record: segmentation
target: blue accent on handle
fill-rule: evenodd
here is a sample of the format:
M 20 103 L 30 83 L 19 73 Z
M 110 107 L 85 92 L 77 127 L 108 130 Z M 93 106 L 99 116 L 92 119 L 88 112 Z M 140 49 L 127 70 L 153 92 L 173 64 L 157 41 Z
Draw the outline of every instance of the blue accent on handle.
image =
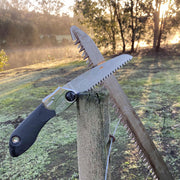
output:
M 45 107 L 43 103 L 42 103 L 15 129 L 12 134 L 10 138 L 9 145 L 9 149 L 11 156 L 16 157 L 20 155 L 26 151 L 35 141 L 41 129 L 48 121 L 49 120 L 56 115 L 55 111 L 53 110 L 49 110 L 46 108 Z M 13 141 L 13 138 L 19 141 Z

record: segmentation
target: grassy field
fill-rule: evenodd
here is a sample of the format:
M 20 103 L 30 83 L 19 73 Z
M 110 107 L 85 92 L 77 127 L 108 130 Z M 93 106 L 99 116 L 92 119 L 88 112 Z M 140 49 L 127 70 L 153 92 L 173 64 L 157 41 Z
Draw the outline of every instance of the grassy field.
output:
M 76 108 L 75 104 L 62 114 L 50 120 L 40 133 L 36 142 L 28 151 L 18 158 L 11 158 L 8 151 L 8 144 L 10 135 L 21 119 L 26 117 L 32 111 L 41 103 L 41 99 L 54 90 L 59 85 L 63 85 L 78 75 L 87 70 L 86 63 L 77 59 L 81 58 L 70 58 L 66 57 L 65 60 L 59 59 L 58 61 L 55 59 L 42 63 L 0 72 L 0 153 L 0 179 L 4 180 L 8 179 L 19 180 L 23 179 L 27 180 L 38 179 L 60 179 L 67 180 L 78 179 L 78 174 L 76 144 Z M 147 53 L 142 55 L 138 54 L 134 59 L 115 74 L 119 81 L 123 89 L 129 98 L 132 105 L 135 109 L 164 159 L 167 163 L 171 172 L 176 180 L 180 179 L 180 145 L 180 115 L 180 56 L 174 56 L 166 54 L 165 56 L 159 55 L 157 56 Z M 111 158 L 112 174 L 112 179 L 137 180 L 152 179 L 142 161 L 138 158 L 137 153 L 131 141 L 128 137 L 123 127 L 119 126 L 116 136 L 116 141 L 113 145 Z M 111 131 L 113 131 L 118 119 L 115 114 L 113 108 L 111 108 Z
M 57 46 L 51 47 L 53 46 L 45 47 L 39 47 L 35 48 L 31 47 L 7 49 L 5 49 L 5 53 L 6 52 L 9 59 L 8 65 L 6 66 L 5 67 L 6 70 L 14 68 L 21 67 L 29 65 L 36 64 L 41 62 L 50 61 L 67 59 L 71 57 L 78 58 L 80 58 L 80 54 L 77 53 L 77 47 L 73 45 L 66 45 L 64 46 L 60 45 L 62 46 Z

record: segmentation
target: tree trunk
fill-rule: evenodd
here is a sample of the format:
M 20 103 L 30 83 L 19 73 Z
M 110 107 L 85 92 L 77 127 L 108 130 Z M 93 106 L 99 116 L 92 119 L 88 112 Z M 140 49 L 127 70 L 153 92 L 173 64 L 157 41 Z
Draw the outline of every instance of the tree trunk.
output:
M 121 37 L 123 45 L 123 49 L 122 52 L 124 53 L 126 49 L 126 47 L 124 35 L 123 31 L 122 24 L 120 16 L 117 16 L 117 19 L 119 24 Z
M 123 48 L 122 53 L 124 53 L 126 49 L 125 39 L 124 36 L 122 22 L 121 14 L 119 6 L 119 4 L 114 4 L 113 8 L 114 6 L 114 9 L 115 15 L 117 19 L 119 26 L 121 37 L 123 45 Z
M 157 45 L 159 34 L 159 13 L 158 12 L 154 12 L 154 36 L 153 43 L 153 47 L 155 50 Z
M 161 19 L 161 24 L 159 32 L 158 40 L 156 48 L 156 51 L 159 51 L 161 43 L 162 35 L 165 28 L 166 23 L 166 19 L 167 18 L 163 17 Z
M 134 21 L 134 15 L 133 10 L 134 4 L 133 0 L 131 0 L 131 29 L 132 33 L 131 40 L 131 52 L 134 52 L 134 46 L 135 38 L 135 34 Z
M 159 18 L 160 14 L 160 10 L 161 2 L 160 2 L 157 0 L 156 1 L 156 6 L 154 12 L 154 34 L 153 45 L 153 49 L 157 50 L 157 47 L 159 35 L 159 31 L 160 17 Z
M 158 52 L 160 48 L 161 40 L 162 34 L 162 30 L 160 28 L 159 33 L 156 47 L 155 49 L 157 53 Z
M 116 43 L 115 32 L 114 27 L 111 28 L 112 34 L 112 43 L 113 55 L 116 51 Z
M 136 51 L 134 49 L 135 38 L 135 34 L 134 30 L 132 30 L 132 34 L 131 45 L 131 52 L 132 52 Z
M 115 53 L 116 49 L 116 36 L 115 38 L 116 33 L 115 30 L 116 32 L 115 27 L 116 29 L 115 24 L 115 13 L 112 9 L 111 2 L 109 5 L 110 9 L 111 21 L 111 28 L 112 36 L 112 40 L 111 45 L 112 43 L 113 55 Z

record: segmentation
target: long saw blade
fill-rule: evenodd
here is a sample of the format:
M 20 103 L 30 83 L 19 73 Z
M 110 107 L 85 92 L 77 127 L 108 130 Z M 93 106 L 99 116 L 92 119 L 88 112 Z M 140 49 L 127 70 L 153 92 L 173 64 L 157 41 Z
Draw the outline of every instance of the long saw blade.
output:
M 78 43 L 79 52 L 82 52 L 83 50 L 84 56 L 84 60 L 87 59 L 87 63 L 89 63 L 89 66 L 94 65 L 94 66 L 104 61 L 104 57 L 102 55 L 99 51 L 99 50 L 93 40 L 84 32 L 75 26 L 72 26 L 70 30 L 71 31 L 71 35 L 75 45 L 77 45 Z
M 138 150 L 138 153 L 143 160 L 144 164 L 146 164 L 149 171 L 154 179 L 167 180 L 172 180 L 173 178 L 166 165 L 162 157 L 158 151 L 155 145 L 149 136 L 144 126 L 135 112 L 130 103 L 127 97 L 121 88 L 118 82 L 115 77 L 112 75 L 104 81 L 104 85 L 108 90 L 114 104 L 117 110 L 120 117 L 123 116 L 121 123 L 125 126 L 130 137 L 135 140 L 135 143 Z M 88 62 L 90 66 L 99 64 L 100 62 L 104 61 L 104 58 L 99 51 L 97 47 L 91 38 L 84 32 L 75 26 L 71 26 L 71 35 L 76 45 L 77 43 L 80 50 L 80 52 L 84 51 L 84 59 L 88 59 Z

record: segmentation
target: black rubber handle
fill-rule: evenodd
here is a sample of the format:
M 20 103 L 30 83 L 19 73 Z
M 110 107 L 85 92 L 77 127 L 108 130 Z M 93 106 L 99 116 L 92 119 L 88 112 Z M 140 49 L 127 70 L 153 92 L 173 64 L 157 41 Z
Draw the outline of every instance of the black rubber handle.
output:
M 9 145 L 9 149 L 11 156 L 16 157 L 20 155 L 26 151 L 35 141 L 41 129 L 48 121 L 49 120 L 56 115 L 55 111 L 46 109 L 43 103 L 42 103 L 15 129 L 12 134 L 10 138 Z

